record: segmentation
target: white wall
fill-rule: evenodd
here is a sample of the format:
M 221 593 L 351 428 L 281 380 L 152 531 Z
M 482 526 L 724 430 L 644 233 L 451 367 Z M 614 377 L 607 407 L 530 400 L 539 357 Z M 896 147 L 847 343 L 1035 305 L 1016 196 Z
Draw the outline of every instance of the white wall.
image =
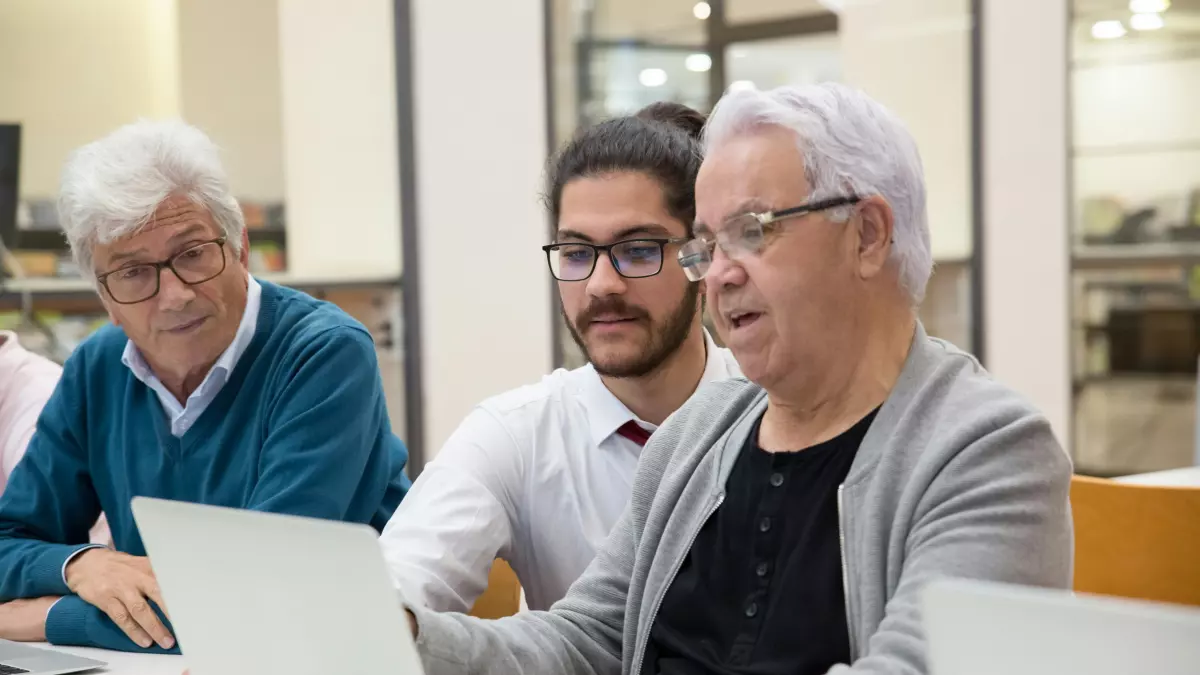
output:
M 222 158 L 235 193 L 239 198 L 265 202 L 281 202 L 284 196 L 284 179 L 280 85 L 279 40 L 277 0 L 179 0 L 179 76 L 182 92 L 182 114 L 187 121 L 202 128 L 222 148 Z
M 62 165 L 70 151 L 140 117 L 178 116 L 180 109 L 180 94 L 175 0 L 107 0 L 103 2 L 80 2 L 76 0 L 0 0 L 0 121 L 23 123 L 21 194 L 23 198 L 54 198 Z
M 425 450 L 430 458 L 476 402 L 519 385 L 534 382 L 552 366 L 549 277 L 541 247 L 548 238 L 547 220 L 539 201 L 544 162 L 547 152 L 541 0 L 461 0 L 413 0 L 415 124 L 424 382 Z
M 936 260 L 963 260 L 971 255 L 972 192 L 971 188 L 970 7 L 968 0 L 858 0 L 846 3 L 839 25 L 844 82 L 857 86 L 885 104 L 903 120 L 917 140 L 925 168 L 933 252 Z
M 288 229 L 288 268 L 292 275 L 328 279 L 397 276 L 400 271 L 399 194 L 392 0 L 278 0 L 283 147 Z
M 987 367 L 999 379 L 1024 394 L 1047 416 L 1061 442 L 1070 447 L 1071 396 L 1070 391 L 1068 326 L 1067 143 L 1067 0 L 1002 0 L 983 3 L 984 162 L 984 299 Z

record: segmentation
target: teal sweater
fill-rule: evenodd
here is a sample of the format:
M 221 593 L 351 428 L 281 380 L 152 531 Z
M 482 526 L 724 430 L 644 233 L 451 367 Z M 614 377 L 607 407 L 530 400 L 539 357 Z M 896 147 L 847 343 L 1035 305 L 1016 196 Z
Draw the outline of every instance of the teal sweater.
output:
M 369 524 L 381 531 L 411 484 L 403 472 L 408 451 L 391 430 L 373 341 L 363 326 L 334 306 L 290 289 L 262 281 L 262 301 L 255 335 L 220 392 L 182 438 L 173 437 L 157 396 L 120 362 L 128 338 L 117 327 L 104 327 L 78 348 L 66 363 L 60 384 L 45 407 L 24 459 L 16 467 L 0 500 L 0 600 L 66 595 L 47 615 L 46 636 L 53 643 L 135 651 L 140 649 L 102 612 L 69 592 L 62 573 L 69 557 L 87 545 L 89 529 L 103 510 L 117 550 L 141 557 L 146 554 L 129 506 L 134 496 L 145 496 Z

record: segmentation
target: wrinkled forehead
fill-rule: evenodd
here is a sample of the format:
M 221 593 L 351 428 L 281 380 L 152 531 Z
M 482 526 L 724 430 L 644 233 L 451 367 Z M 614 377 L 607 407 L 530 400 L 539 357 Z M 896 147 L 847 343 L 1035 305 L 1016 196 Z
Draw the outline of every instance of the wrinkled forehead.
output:
M 697 230 L 711 230 L 727 220 L 749 212 L 763 212 L 787 208 L 801 203 L 807 199 L 811 190 L 806 174 L 803 156 L 793 133 L 779 128 L 763 128 L 753 132 L 730 137 L 713 146 L 705 157 L 697 179 L 696 192 L 697 215 L 695 226 Z
M 204 207 L 183 196 L 171 195 L 158 206 L 143 227 L 139 228 L 139 233 L 167 227 L 198 225 L 210 226 L 215 232 L 216 224 L 208 210 Z

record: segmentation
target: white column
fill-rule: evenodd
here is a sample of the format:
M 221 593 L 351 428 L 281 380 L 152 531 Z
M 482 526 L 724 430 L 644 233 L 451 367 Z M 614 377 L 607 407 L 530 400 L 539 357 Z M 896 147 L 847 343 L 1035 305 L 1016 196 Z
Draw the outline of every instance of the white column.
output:
M 420 280 L 425 453 L 430 459 L 471 408 L 482 399 L 520 385 L 535 382 L 552 364 L 549 276 L 540 246 L 547 242 L 548 224 L 540 202 L 547 136 L 542 2 L 538 0 L 412 0 L 417 218 Z
M 987 367 L 999 380 L 1016 388 L 1042 410 L 1062 443 L 1070 443 L 1071 407 L 1068 317 L 1069 313 L 1068 185 L 1067 70 L 1068 10 L 1066 0 L 996 0 L 983 2 L 983 99 L 984 299 Z
M 400 272 L 399 194 L 392 0 L 278 0 L 281 90 L 288 241 L 288 266 L 290 275 L 331 280 L 394 277 Z

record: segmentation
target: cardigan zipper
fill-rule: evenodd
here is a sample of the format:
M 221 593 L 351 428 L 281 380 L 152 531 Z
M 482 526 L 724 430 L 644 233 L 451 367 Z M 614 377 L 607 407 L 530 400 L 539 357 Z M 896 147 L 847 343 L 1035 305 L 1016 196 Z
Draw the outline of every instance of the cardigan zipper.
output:
M 665 596 L 704 525 L 722 504 L 726 495 L 722 492 L 711 506 L 690 538 L 686 550 L 676 563 L 661 590 L 656 597 L 654 606 L 645 635 L 645 640 L 638 649 L 632 662 L 633 666 L 630 671 L 630 675 L 639 675 L 652 628 Z
M 854 632 L 851 625 L 850 596 L 850 591 L 843 510 L 843 494 L 844 484 L 838 485 L 837 496 L 838 524 L 839 528 L 839 549 L 841 562 L 842 582 L 846 614 L 847 632 L 852 662 L 856 657 L 857 653 Z

